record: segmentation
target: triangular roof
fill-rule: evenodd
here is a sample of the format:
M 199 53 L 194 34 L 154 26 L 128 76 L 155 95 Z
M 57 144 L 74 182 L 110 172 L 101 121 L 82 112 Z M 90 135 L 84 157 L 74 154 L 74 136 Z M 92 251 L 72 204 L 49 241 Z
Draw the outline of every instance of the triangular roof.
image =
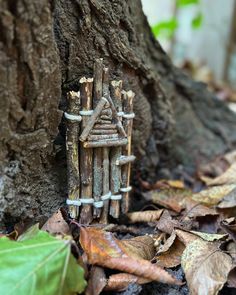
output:
M 87 140 L 94 140 L 99 141 L 110 140 L 123 139 L 127 138 L 126 134 L 123 127 L 116 109 L 112 100 L 109 96 L 109 98 L 102 97 L 99 101 L 91 116 L 90 117 L 88 122 L 82 132 L 80 136 L 80 141 L 84 142 Z M 110 110 L 111 115 L 107 116 L 102 114 L 102 112 Z M 103 133 L 99 134 L 99 130 L 102 130 Z M 104 117 L 107 120 L 103 120 Z M 116 124 L 112 124 L 112 120 L 114 123 Z M 110 129 L 110 131 L 105 131 Z

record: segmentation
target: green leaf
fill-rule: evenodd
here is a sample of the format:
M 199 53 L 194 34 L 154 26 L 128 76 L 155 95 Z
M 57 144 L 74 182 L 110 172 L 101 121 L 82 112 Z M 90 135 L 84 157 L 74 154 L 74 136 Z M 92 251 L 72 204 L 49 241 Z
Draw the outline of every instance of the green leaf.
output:
M 201 27 L 203 19 L 202 13 L 199 12 L 196 16 L 196 17 L 193 18 L 191 24 L 193 29 L 199 29 Z
M 4 237 L 0 239 L 0 286 L 1 294 L 8 295 L 70 295 L 80 293 L 84 290 L 86 283 L 83 276 L 85 271 L 77 264 L 75 259 L 71 253 L 71 240 L 60 240 L 48 234 L 47 232 L 41 231 L 35 226 L 28 231 L 16 242 Z
M 174 18 L 169 20 L 157 23 L 156 25 L 152 26 L 152 31 L 155 37 L 161 37 L 159 36 L 170 38 L 172 37 L 174 33 L 178 26 L 178 23 L 176 19 Z
M 198 0 L 177 0 L 177 7 L 186 6 L 187 5 L 198 4 L 201 2 Z

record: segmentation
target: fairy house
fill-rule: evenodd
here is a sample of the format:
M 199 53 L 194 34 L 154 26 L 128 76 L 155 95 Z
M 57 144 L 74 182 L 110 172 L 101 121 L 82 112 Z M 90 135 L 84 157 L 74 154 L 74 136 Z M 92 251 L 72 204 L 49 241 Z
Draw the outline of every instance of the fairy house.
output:
M 67 203 L 71 218 L 79 218 L 80 222 L 88 224 L 94 219 L 98 220 L 102 223 L 107 223 L 109 214 L 114 218 L 119 218 L 120 212 L 124 213 L 128 211 L 130 186 L 130 170 L 131 162 L 136 159 L 131 153 L 131 142 L 132 122 L 134 117 L 133 108 L 133 101 L 134 93 L 131 91 L 124 91 L 122 88 L 122 81 L 113 81 L 109 82 L 108 68 L 104 68 L 102 58 L 95 61 L 94 78 L 80 78 L 80 91 L 76 92 L 72 91 L 68 93 L 68 107 L 64 117 L 67 119 L 67 139 L 66 137 L 67 151 L 68 181 L 68 196 Z

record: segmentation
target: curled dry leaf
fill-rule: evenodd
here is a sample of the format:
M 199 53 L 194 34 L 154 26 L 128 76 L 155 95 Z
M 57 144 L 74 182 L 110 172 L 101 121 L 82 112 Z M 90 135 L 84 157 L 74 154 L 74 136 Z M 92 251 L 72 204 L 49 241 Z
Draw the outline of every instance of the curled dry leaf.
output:
M 185 187 L 184 182 L 181 180 L 170 180 L 162 179 L 157 181 L 156 183 L 152 184 L 148 182 L 141 179 L 140 178 L 140 183 L 142 187 L 143 188 L 149 190 L 153 190 L 162 188 L 179 188 L 181 189 Z
M 235 184 L 236 182 L 236 162 L 235 162 L 221 175 L 217 177 L 212 179 L 210 178 L 205 177 L 201 177 L 202 180 L 209 186 L 221 185 L 230 184 Z
M 173 231 L 171 235 L 166 241 L 164 245 L 160 247 L 159 251 L 157 253 L 156 257 L 157 263 L 159 266 L 169 268 L 174 267 L 180 264 L 181 262 L 181 257 L 183 252 L 185 248 L 184 244 L 180 241 L 176 235 L 177 234 Z
M 170 235 L 171 235 L 175 227 L 179 227 L 180 225 L 178 221 L 173 219 L 172 218 L 168 210 L 164 210 L 160 218 L 156 223 L 156 228 L 161 231 L 169 234 Z
M 231 269 L 228 275 L 227 283 L 228 287 L 232 288 L 236 288 L 236 267 L 235 267 Z
M 157 221 L 160 217 L 163 211 L 163 209 L 159 209 L 161 210 L 153 210 L 141 211 L 129 213 L 128 212 L 127 216 L 129 220 L 129 223 L 148 222 L 153 222 Z
M 236 185 L 234 184 L 228 184 L 230 185 L 214 186 L 209 188 L 201 191 L 201 192 L 193 194 L 192 199 L 199 203 L 201 203 L 207 206 L 212 206 L 218 204 L 222 198 L 228 194 L 234 189 L 236 188 Z
M 153 191 L 146 193 L 143 194 L 145 199 L 159 205 L 172 210 L 179 213 L 181 210 L 185 208 L 185 199 L 187 198 L 191 198 L 192 193 L 190 190 L 186 189 L 177 189 L 171 188 L 169 189 L 165 189 Z
M 228 254 L 232 257 L 233 262 L 233 266 L 228 275 L 227 285 L 232 288 L 236 288 L 236 243 L 232 241 L 230 241 L 226 246 L 226 250 Z
M 107 281 L 105 273 L 103 268 L 96 266 L 92 266 L 89 276 L 88 284 L 85 293 L 85 295 L 98 295 L 102 292 L 104 288 L 107 284 Z
M 203 217 L 208 215 L 215 216 L 220 214 L 218 213 L 217 213 L 215 209 L 209 208 L 190 199 L 188 199 L 186 203 L 186 214 L 185 218 L 190 218 Z
M 68 225 L 64 219 L 60 210 L 59 210 L 51 216 L 44 225 L 43 224 L 42 230 L 49 232 L 51 234 L 56 234 L 69 235 L 70 233 L 70 229 Z
M 220 244 L 206 241 L 194 235 L 180 230 L 176 230 L 176 234 L 180 237 L 185 244 L 186 248 L 183 253 L 181 260 L 181 264 L 185 273 L 186 278 L 191 294 L 203 294 L 214 295 L 218 293 L 226 282 L 229 273 L 232 267 L 232 260 L 230 256 L 223 252 L 219 249 L 218 245 Z
M 226 195 L 224 196 L 222 200 L 220 200 L 219 205 L 218 203 L 217 208 L 223 209 L 227 208 L 231 208 L 236 207 L 236 188 L 235 188 Z
M 225 156 L 218 156 L 212 161 L 206 164 L 201 165 L 198 170 L 197 173 L 198 177 L 204 182 L 205 179 L 209 180 L 210 179 L 215 178 L 221 175 L 229 168 L 231 163 L 228 160 Z
M 226 219 L 220 222 L 220 225 L 221 227 L 224 231 L 225 232 L 229 234 L 236 243 L 236 222 L 235 217 L 231 217 L 231 218 Z
M 105 286 L 104 291 L 121 291 L 125 290 L 128 286 L 128 285 L 132 283 L 133 284 L 135 283 L 140 285 L 143 284 L 150 282 L 150 280 L 130 274 L 126 273 L 118 273 L 120 274 L 115 274 L 110 276 L 108 279 L 106 287 Z
M 226 234 L 212 234 L 203 232 L 191 231 L 189 232 L 193 234 L 194 234 L 199 237 L 203 239 L 204 240 L 211 242 L 216 241 L 224 240 L 229 236 Z
M 136 252 L 132 257 L 132 253 L 127 250 L 126 244 L 119 240 L 114 237 L 110 232 L 106 232 L 95 228 L 81 228 L 80 241 L 81 245 L 83 249 L 86 253 L 88 257 L 88 261 L 90 264 L 102 266 L 107 268 L 114 269 L 141 277 L 150 280 L 158 281 L 163 283 L 176 284 L 178 285 L 182 283 L 176 279 L 163 269 L 142 258 L 138 258 Z M 138 243 L 138 248 L 140 245 Z
M 148 260 L 150 260 L 154 257 L 155 253 L 154 239 L 148 235 L 144 235 L 146 236 L 139 236 L 134 238 L 123 240 L 122 239 L 122 244 L 123 244 L 125 248 L 127 253 L 128 253 L 133 257 L 140 258 Z

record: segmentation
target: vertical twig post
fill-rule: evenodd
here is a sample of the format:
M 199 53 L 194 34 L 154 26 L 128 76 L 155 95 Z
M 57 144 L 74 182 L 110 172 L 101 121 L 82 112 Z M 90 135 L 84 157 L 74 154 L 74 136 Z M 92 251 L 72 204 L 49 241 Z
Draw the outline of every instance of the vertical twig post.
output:
M 85 149 L 81 143 L 80 145 L 80 158 L 84 160 L 80 161 L 81 181 L 81 196 L 82 206 L 80 216 L 80 223 L 85 224 L 90 224 L 93 218 L 92 216 L 93 194 L 93 149 L 89 148 Z M 82 111 L 87 111 L 91 110 L 92 106 L 92 98 L 93 78 L 80 78 L 80 85 L 81 83 L 80 89 L 81 105 Z M 87 126 L 90 116 L 83 115 L 82 126 L 82 130 Z
M 128 144 L 122 148 L 122 155 L 126 156 L 130 156 L 131 154 L 131 140 L 133 121 L 132 115 L 133 113 L 133 104 L 134 92 L 130 90 L 129 92 L 122 91 L 123 110 L 126 115 L 123 116 L 123 125 L 128 137 Z M 130 162 L 122 166 L 122 188 L 127 188 L 129 187 L 130 179 L 131 168 L 131 164 Z M 128 192 L 123 192 L 122 205 L 121 204 L 122 209 L 122 213 L 127 213 L 129 208 L 129 192 L 127 191 Z
M 66 127 L 67 125 L 66 136 L 66 142 L 67 164 L 68 190 L 68 201 L 78 201 L 80 196 L 80 189 L 79 166 L 78 140 L 80 119 L 79 113 L 80 107 L 80 97 L 78 92 L 70 91 L 67 95 L 68 104 L 67 111 L 65 114 L 67 120 Z M 77 218 L 79 213 L 79 206 L 69 205 L 69 213 L 71 218 Z
M 109 180 L 110 176 L 109 169 L 109 148 L 107 147 L 103 147 L 103 196 L 107 195 L 110 191 L 109 186 Z M 103 87 L 102 94 L 103 92 L 103 97 L 107 98 L 110 96 L 109 89 L 109 75 L 108 68 L 103 68 Z M 100 220 L 101 223 L 107 223 L 108 218 L 109 206 L 109 199 L 102 201 L 104 202 L 102 214 Z
M 122 150 L 122 146 L 112 147 L 110 154 L 110 187 L 112 195 L 113 196 L 117 195 L 117 197 L 121 196 L 120 192 L 121 180 L 121 167 L 118 165 L 116 165 L 116 161 L 120 158 Z M 122 81 L 112 81 L 110 87 L 111 93 L 111 97 L 118 113 L 118 114 L 122 112 L 122 102 L 121 97 L 122 85 Z M 118 218 L 120 213 L 120 204 L 121 200 L 117 199 L 116 200 L 112 199 L 110 205 L 110 215 L 114 218 Z M 122 118 L 120 115 L 119 119 L 120 121 L 120 126 L 121 124 Z
M 103 153 L 102 148 L 94 148 L 93 173 L 94 178 L 93 185 L 93 194 L 95 202 L 100 200 L 101 196 L 103 192 L 103 181 L 102 183 L 103 177 Z M 102 95 L 102 91 L 103 69 L 103 59 L 97 59 L 96 61 L 95 59 L 94 70 L 94 77 L 93 98 L 93 108 L 94 110 L 97 105 L 98 101 L 101 99 Z M 95 218 L 99 218 L 101 214 L 101 209 L 99 208 L 94 208 L 94 210 L 93 214 Z M 100 131 L 98 134 L 101 135 Z

